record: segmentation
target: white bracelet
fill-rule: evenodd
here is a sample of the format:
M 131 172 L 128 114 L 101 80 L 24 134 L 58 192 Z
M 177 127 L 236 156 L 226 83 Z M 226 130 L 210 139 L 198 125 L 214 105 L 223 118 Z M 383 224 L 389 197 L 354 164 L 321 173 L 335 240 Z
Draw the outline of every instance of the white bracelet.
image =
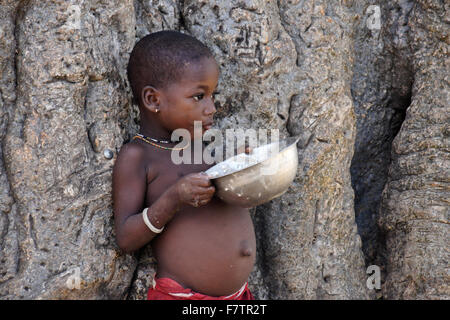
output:
M 164 225 L 163 227 L 159 229 L 152 225 L 152 224 L 149 220 L 147 214 L 148 208 L 145 208 L 142 213 L 143 218 L 144 222 L 151 231 L 158 234 L 159 233 L 161 233 L 164 229 Z

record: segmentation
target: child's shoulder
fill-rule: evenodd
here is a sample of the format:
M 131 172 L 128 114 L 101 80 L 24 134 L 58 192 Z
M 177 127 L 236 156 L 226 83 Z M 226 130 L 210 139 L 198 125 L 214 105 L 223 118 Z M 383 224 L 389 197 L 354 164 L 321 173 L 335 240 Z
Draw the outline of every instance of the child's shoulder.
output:
M 144 167 L 145 155 L 145 148 L 138 143 L 132 141 L 123 145 L 118 154 L 115 165 L 115 170 L 119 170 L 125 167 L 130 168 L 137 168 Z
M 132 140 L 122 146 L 119 152 L 118 157 L 135 158 L 141 158 L 145 154 L 145 150 L 143 146 L 140 144 Z

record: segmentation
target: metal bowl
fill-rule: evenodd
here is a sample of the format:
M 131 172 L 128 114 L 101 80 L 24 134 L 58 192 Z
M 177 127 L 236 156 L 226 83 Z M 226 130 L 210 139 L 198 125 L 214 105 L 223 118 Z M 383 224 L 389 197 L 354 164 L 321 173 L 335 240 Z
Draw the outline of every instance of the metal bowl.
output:
M 297 172 L 298 162 L 297 142 L 299 141 L 299 137 L 292 137 L 256 148 L 249 154 L 242 153 L 228 159 L 208 169 L 206 172 L 216 187 L 216 195 L 225 202 L 247 208 L 254 207 L 267 202 L 285 193 L 295 177 Z

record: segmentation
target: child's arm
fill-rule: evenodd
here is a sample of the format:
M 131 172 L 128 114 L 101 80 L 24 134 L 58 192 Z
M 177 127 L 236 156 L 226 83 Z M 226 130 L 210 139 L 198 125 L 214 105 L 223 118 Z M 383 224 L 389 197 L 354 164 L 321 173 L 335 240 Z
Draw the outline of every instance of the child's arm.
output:
M 113 196 L 116 237 L 119 247 L 126 252 L 132 252 L 144 246 L 156 236 L 155 232 L 150 231 L 143 221 L 142 212 L 144 208 L 147 188 L 146 170 L 143 159 L 143 151 L 141 147 L 134 145 L 125 145 L 120 152 L 116 161 L 113 172 Z M 215 190 L 206 175 L 199 173 L 184 176 L 170 187 L 148 208 L 147 215 L 150 221 L 156 228 L 160 228 L 169 222 L 182 204 L 189 204 L 195 206 L 203 205 L 209 202 Z

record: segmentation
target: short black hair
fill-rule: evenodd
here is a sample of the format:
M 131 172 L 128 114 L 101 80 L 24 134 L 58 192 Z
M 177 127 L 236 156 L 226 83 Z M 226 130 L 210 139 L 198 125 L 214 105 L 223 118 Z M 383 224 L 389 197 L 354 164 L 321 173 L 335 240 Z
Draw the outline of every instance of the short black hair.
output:
M 166 30 L 149 34 L 138 41 L 135 45 L 130 55 L 127 71 L 127 75 L 131 86 L 135 103 L 139 104 L 141 92 L 145 86 L 150 85 L 158 89 L 163 88 L 171 82 L 177 81 L 182 74 L 185 65 L 189 62 L 194 62 L 204 58 L 212 58 L 213 56 L 209 48 L 197 39 L 189 35 L 176 31 Z

